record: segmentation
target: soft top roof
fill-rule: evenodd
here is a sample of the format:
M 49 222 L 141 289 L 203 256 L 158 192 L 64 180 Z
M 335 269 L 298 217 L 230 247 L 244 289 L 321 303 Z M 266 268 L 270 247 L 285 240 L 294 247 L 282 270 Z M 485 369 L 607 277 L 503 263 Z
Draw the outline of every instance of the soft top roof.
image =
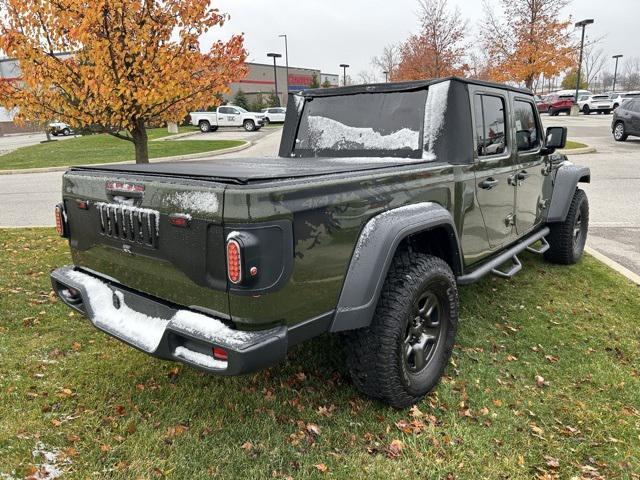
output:
M 442 78 L 403 82 L 397 82 L 370 84 L 356 85 L 343 87 L 331 88 L 312 89 L 300 92 L 303 97 L 318 97 L 348 95 L 352 95 L 362 93 L 377 93 L 407 91 L 417 90 L 427 88 L 431 85 L 445 81 L 453 81 L 462 83 L 471 84 L 508 90 L 529 95 L 534 95 L 531 90 L 498 83 L 452 76 Z

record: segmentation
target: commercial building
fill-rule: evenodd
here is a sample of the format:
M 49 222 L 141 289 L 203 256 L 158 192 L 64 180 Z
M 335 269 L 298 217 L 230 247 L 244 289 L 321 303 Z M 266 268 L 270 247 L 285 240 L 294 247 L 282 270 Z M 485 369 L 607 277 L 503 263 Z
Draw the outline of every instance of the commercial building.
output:
M 247 62 L 248 73 L 245 78 L 230 85 L 231 92 L 223 98 L 227 101 L 232 102 L 239 89 L 246 93 L 250 103 L 257 101 L 260 95 L 265 99 L 275 93 L 277 76 L 277 90 L 281 105 L 286 105 L 287 93 L 304 90 L 310 88 L 315 78 L 318 85 L 325 84 L 332 86 L 338 86 L 339 75 L 324 74 L 319 70 L 306 68 L 288 67 L 288 77 L 286 65 L 277 65 L 275 76 L 273 64 L 251 63 Z

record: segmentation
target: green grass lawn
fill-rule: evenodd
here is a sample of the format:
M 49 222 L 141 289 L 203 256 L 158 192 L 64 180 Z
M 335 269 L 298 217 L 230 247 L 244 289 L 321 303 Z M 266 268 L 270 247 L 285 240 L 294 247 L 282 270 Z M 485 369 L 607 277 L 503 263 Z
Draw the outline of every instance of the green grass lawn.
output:
M 584 148 L 588 146 L 588 145 L 578 142 L 567 140 L 564 150 L 569 150 L 573 149 Z
M 132 143 L 105 134 L 80 137 L 35 145 L 21 148 L 0 157 L 0 170 L 45 167 L 67 166 L 74 165 L 130 161 L 134 160 L 134 148 Z M 217 150 L 242 145 L 242 141 L 223 140 L 201 141 L 152 141 L 169 135 L 166 128 L 149 129 L 149 158 L 155 158 L 178 155 L 183 155 Z M 196 130 L 195 127 L 183 127 L 180 131 Z
M 86 320 L 55 300 L 47 275 L 54 267 L 70 263 L 67 245 L 49 229 L 0 230 L 0 243 L 5 261 L 0 265 L 0 478 L 23 478 L 48 461 L 38 451 L 52 452 L 49 461 L 66 474 L 64 478 L 230 478 L 266 478 L 497 479 L 640 478 L 640 289 L 590 257 L 571 267 L 551 266 L 531 254 L 522 255 L 526 269 L 511 281 L 489 278 L 474 286 L 461 289 L 461 321 L 456 349 L 443 381 L 428 398 L 411 411 L 397 411 L 358 395 L 347 376 L 337 338 L 326 336 L 292 349 L 287 362 L 263 372 L 240 378 L 216 378 L 186 367 L 150 358 L 95 330 Z

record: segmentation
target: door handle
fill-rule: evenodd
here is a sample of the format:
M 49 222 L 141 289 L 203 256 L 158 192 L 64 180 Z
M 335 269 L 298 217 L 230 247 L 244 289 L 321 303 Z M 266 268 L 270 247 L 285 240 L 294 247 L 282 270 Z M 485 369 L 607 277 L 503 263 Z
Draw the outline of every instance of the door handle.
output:
M 487 179 L 481 182 L 480 181 L 479 187 L 486 190 L 490 190 L 492 189 L 499 184 L 499 180 L 495 179 L 491 177 Z
M 524 180 L 530 176 L 531 176 L 531 174 L 524 170 L 517 174 L 517 180 Z

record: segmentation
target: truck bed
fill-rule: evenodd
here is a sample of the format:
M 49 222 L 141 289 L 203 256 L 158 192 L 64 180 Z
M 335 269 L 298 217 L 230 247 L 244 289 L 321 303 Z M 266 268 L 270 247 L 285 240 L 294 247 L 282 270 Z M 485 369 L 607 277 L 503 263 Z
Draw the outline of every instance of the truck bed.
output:
M 267 157 L 263 158 L 217 158 L 208 160 L 185 162 L 171 162 L 140 165 L 134 164 L 122 164 L 76 167 L 71 168 L 74 172 L 84 170 L 181 177 L 209 179 L 229 183 L 243 184 L 291 178 L 308 177 L 321 175 L 395 167 L 403 165 L 424 163 L 423 159 L 375 158 L 296 158 Z

